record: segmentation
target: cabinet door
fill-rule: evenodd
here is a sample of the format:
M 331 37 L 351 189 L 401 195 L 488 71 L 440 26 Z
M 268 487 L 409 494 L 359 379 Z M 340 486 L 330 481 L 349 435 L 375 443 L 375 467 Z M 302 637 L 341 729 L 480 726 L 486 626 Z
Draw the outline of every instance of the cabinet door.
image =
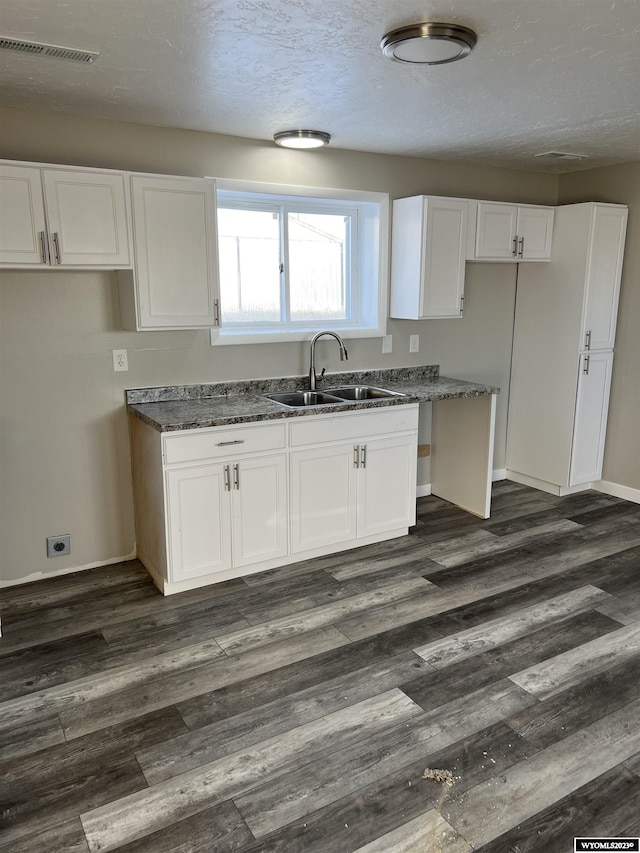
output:
M 517 225 L 518 249 L 518 256 L 520 260 L 550 260 L 551 254 L 554 213 L 553 208 L 537 207 L 519 207 Z
M 368 440 L 362 446 L 358 498 L 358 537 L 364 537 L 409 526 L 415 523 L 416 501 L 416 479 L 417 441 L 415 436 L 400 436 L 395 438 Z
M 129 241 L 125 200 L 124 175 L 44 169 L 43 181 L 49 228 L 51 264 L 90 266 L 126 267 L 130 265 Z
M 287 504 L 286 491 L 287 475 L 286 455 L 280 454 L 272 456 L 231 462 L 232 498 L 233 563 L 236 568 L 287 555 Z
M 357 509 L 356 489 L 357 483 L 355 461 L 357 445 L 350 443 L 335 446 L 315 448 L 293 452 L 291 456 L 291 540 L 292 552 L 296 553 L 350 540 L 356 539 Z
M 41 265 L 47 263 L 46 252 L 46 228 L 40 170 L 22 166 L 0 165 L 0 263 L 15 265 Z
M 570 486 L 601 480 L 607 420 L 613 353 L 609 352 L 583 354 L 580 358 L 580 371 L 579 375 L 570 472 Z
M 225 465 L 218 464 L 173 470 L 166 474 L 167 480 L 168 543 L 170 580 L 174 582 L 204 575 L 231 567 L 231 507 L 230 495 L 226 485 Z
M 434 198 L 427 198 L 425 202 L 426 230 L 423 249 L 424 257 L 420 316 L 424 319 L 450 317 L 458 317 L 462 316 L 467 242 L 468 202 L 463 201 Z
M 516 236 L 517 215 L 518 209 L 516 205 L 508 205 L 495 203 L 479 202 L 477 208 L 476 258 L 488 260 L 516 260 L 516 251 L 514 243 Z
M 162 178 L 151 176 L 133 176 L 132 187 L 138 328 L 209 328 L 217 325 L 218 289 L 215 182 L 206 179 Z
M 627 210 L 596 206 L 593 211 L 586 276 L 585 304 L 582 337 L 582 345 L 585 349 L 598 350 L 612 349 L 614 345 L 627 218 Z

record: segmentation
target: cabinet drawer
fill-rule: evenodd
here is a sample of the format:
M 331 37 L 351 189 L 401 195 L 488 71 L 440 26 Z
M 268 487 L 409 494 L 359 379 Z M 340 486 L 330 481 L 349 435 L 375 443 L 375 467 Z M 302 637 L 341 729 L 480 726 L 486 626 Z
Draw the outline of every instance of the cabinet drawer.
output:
M 164 437 L 164 454 L 165 464 L 188 462 L 204 459 L 226 458 L 240 454 L 279 449 L 286 447 L 286 427 L 284 423 L 262 426 L 238 427 L 193 433 L 168 435 Z
M 305 418 L 289 425 L 291 447 L 297 447 L 310 444 L 359 439 L 364 436 L 390 434 L 398 432 L 416 430 L 418 423 L 418 404 L 408 404 L 371 412 L 370 410 L 357 413 L 334 414 L 328 417 L 321 416 Z

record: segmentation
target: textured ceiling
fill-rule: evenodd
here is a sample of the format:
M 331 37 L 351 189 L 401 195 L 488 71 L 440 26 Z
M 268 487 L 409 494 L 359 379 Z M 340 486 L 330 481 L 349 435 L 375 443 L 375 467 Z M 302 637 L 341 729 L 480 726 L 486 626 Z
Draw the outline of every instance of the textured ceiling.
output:
M 0 0 L 0 35 L 101 51 L 93 66 L 0 51 L 0 104 L 52 110 L 151 124 L 202 130 L 268 140 L 278 130 L 301 127 L 329 131 L 333 147 L 560 171 L 640 159 L 640 0 L 302 0 Z M 465 61 L 439 67 L 407 66 L 384 59 L 378 44 L 387 30 L 422 20 L 458 22 L 478 32 L 478 46 Z M 587 162 L 544 165 L 532 157 L 552 149 L 589 155 Z

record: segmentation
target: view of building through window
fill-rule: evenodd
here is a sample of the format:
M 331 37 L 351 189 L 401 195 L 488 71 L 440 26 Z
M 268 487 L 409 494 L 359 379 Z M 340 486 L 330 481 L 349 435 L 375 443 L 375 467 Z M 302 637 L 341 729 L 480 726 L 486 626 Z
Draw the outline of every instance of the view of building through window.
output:
M 218 207 L 218 222 L 222 318 L 224 324 L 288 324 L 298 322 L 344 320 L 351 317 L 350 268 L 352 214 L 299 211 L 276 205 L 257 207 Z

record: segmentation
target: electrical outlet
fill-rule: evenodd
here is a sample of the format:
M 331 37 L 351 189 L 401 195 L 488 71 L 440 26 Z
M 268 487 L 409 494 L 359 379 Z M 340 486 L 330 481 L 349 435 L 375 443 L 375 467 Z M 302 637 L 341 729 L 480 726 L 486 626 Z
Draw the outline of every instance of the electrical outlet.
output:
M 63 534 L 61 535 L 47 537 L 47 557 L 49 558 L 61 556 L 70 554 L 71 550 L 70 539 L 70 534 Z
M 382 354 L 388 354 L 392 352 L 392 335 L 385 335 L 382 339 Z
M 128 371 L 128 358 L 126 349 L 118 349 L 116 350 L 112 350 L 113 360 L 113 368 L 114 372 L 121 372 Z
M 409 353 L 415 353 L 419 352 L 419 337 L 421 336 L 417 335 L 410 335 L 409 342 Z

